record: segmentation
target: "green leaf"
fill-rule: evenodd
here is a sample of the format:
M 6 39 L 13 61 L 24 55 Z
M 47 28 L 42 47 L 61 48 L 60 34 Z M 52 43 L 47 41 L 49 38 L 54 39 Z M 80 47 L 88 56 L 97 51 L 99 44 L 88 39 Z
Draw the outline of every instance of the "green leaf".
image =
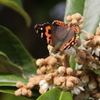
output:
M 17 88 L 16 87 L 4 86 L 0 86 L 0 92 L 12 94 L 14 94 L 15 90 L 17 90 Z
M 27 98 L 23 96 L 22 98 L 22 96 L 18 97 L 14 96 L 16 95 L 2 93 L 2 95 L 1 100 L 30 100 L 30 98 Z M 35 99 L 34 98 L 34 100 L 35 100 Z
M 100 75 L 100 71 L 94 70 L 92 70 L 93 72 L 99 75 Z
M 0 52 L 0 72 L 9 73 L 11 73 L 19 76 L 23 76 L 24 77 L 21 67 L 19 67 L 19 66 L 12 63 L 9 59 L 4 53 Z
M 14 93 L 18 88 L 17 89 L 16 84 L 19 80 L 20 81 L 24 84 L 27 84 L 28 83 L 28 79 L 23 78 L 15 75 L 7 74 L 0 73 L 0 92 L 12 94 L 14 94 Z M 40 94 L 39 93 L 37 87 L 35 87 L 32 89 L 33 95 L 34 96 L 30 97 L 36 100 L 37 96 L 38 98 Z
M 40 96 L 37 100 L 73 100 L 72 97 L 71 93 L 68 91 L 63 91 L 58 88 L 53 88 L 55 89 L 52 89 Z
M 90 70 L 99 75 L 100 75 L 100 70 L 95 70 L 91 68 L 87 68 Z
M 25 20 L 28 27 L 29 27 L 31 23 L 31 19 L 29 15 L 28 16 L 27 11 L 26 13 L 22 7 L 21 0 L 0 0 L 0 4 L 4 5 L 14 10 L 20 14 Z M 19 24 L 20 24 L 20 23 L 19 22 Z
M 71 55 L 70 58 L 70 67 L 73 69 L 75 69 L 76 62 L 74 60 L 74 55 Z
M 99 25 L 100 19 L 100 1 L 98 0 L 85 0 L 84 12 L 83 16 L 84 14 L 84 21 L 83 26 L 84 24 L 84 30 L 90 33 L 94 34 L 98 25 Z
M 28 79 L 23 78 L 15 75 L 7 74 L 0 73 L 0 86 L 15 86 L 18 81 L 20 81 L 25 84 L 28 82 Z
M 14 93 L 18 88 L 11 86 L 0 86 L 0 92 L 4 93 L 13 94 L 14 96 Z M 34 89 L 34 93 L 32 90 L 33 94 L 33 96 L 29 98 L 32 100 L 36 100 L 39 95 L 40 94 L 38 94 L 36 89 Z M 24 96 L 19 96 L 22 97 Z M 36 94 L 35 92 L 36 90 Z M 4 98 L 4 100 L 5 100 L 5 99 Z M 7 98 L 7 100 L 8 100 L 8 99 Z M 14 100 L 15 100 L 15 99 L 14 98 Z
M 66 0 L 66 4 L 65 15 L 64 22 L 66 22 L 66 16 L 71 15 L 75 13 L 79 13 L 83 15 L 84 5 L 84 1 L 86 0 Z
M 23 69 L 23 71 L 26 77 L 30 77 L 32 74 L 36 74 L 36 70 L 37 68 L 35 64 L 35 59 L 33 59 L 29 53 L 27 51 L 19 40 L 11 31 L 6 28 L 2 26 L 0 26 L 0 51 L 4 52 L 9 58 L 12 62 L 22 67 Z

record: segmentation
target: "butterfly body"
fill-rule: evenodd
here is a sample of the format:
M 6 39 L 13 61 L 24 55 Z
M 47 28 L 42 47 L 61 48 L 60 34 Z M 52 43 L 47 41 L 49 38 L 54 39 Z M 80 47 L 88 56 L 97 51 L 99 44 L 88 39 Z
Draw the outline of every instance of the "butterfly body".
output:
M 36 24 L 34 28 L 35 28 L 36 34 L 37 32 L 40 36 L 42 38 L 49 44 L 54 47 L 55 51 L 59 51 L 63 50 L 68 49 L 75 44 L 76 34 L 78 33 L 79 29 L 78 27 L 74 25 L 70 27 L 66 24 L 63 22 L 55 20 L 56 21 L 51 22 L 53 23 L 51 24 L 48 22 L 47 22 L 43 24 Z

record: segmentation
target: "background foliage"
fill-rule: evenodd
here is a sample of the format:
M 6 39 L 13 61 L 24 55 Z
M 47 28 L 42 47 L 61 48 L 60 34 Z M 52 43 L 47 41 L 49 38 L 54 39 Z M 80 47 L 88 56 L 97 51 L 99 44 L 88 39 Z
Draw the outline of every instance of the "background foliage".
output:
M 25 83 L 27 83 L 27 79 L 26 79 L 20 78 L 23 77 L 27 77 L 28 78 L 30 75 L 35 74 L 36 70 L 35 59 L 33 59 L 33 57 L 36 58 L 43 57 L 48 55 L 48 50 L 47 52 L 46 46 L 47 44 L 39 38 L 37 34 L 34 31 L 34 25 L 37 23 L 42 23 L 46 21 L 53 21 L 54 19 L 58 19 L 63 20 L 64 12 L 63 13 L 60 17 L 56 18 L 57 12 L 56 14 L 52 11 L 55 11 L 56 13 L 57 7 L 58 9 L 61 4 L 62 6 L 64 5 L 61 9 L 65 9 L 65 3 L 64 4 L 65 1 L 56 0 L 52 2 L 48 5 L 48 3 L 46 0 L 40 1 L 42 0 L 0 0 L 0 44 L 0 88 L 0 100 L 14 100 L 18 99 L 22 100 L 23 99 L 28 100 L 28 98 L 22 97 L 16 97 L 13 95 L 12 95 L 17 88 L 15 88 L 15 85 L 18 80 L 20 80 Z M 35 89 L 35 94 L 38 95 L 38 92 L 37 94 Z M 5 93 L 10 93 L 8 94 L 3 94 Z M 16 75 L 11 75 L 11 74 L 15 74 Z M 54 16 L 56 17 L 52 17 L 52 15 Z M 17 76 L 22 76 L 20 77 Z M 23 45 L 24 43 L 24 47 Z M 23 71 L 22 69 L 23 67 Z

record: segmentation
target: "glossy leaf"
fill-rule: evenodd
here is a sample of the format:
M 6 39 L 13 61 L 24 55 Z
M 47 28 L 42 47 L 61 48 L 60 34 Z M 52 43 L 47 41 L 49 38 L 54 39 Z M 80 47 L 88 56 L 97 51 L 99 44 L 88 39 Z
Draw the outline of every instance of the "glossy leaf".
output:
M 28 83 L 28 79 L 23 78 L 15 75 L 7 74 L 0 73 L 0 92 L 12 94 L 14 94 L 14 93 L 18 88 L 17 89 L 16 84 L 19 80 L 20 81 L 24 84 L 27 84 Z M 36 87 L 35 87 L 32 89 L 33 95 L 31 98 L 31 99 L 35 99 L 36 100 L 36 98 L 40 95 Z
M 75 13 L 79 13 L 83 15 L 84 8 L 84 4 L 85 0 L 66 0 L 66 4 L 65 15 L 64 21 L 66 22 L 66 16 L 71 15 Z
M 35 63 L 35 59 L 33 59 L 24 47 L 19 40 L 11 31 L 6 28 L 2 26 L 0 26 L 0 51 L 4 52 L 9 58 L 11 61 L 19 66 L 21 66 L 23 69 L 24 74 L 27 78 L 28 77 L 33 74 L 36 74 L 36 68 L 37 70 Z
M 99 26 L 100 18 L 100 1 L 96 0 L 85 0 L 84 12 L 83 16 L 84 14 L 84 25 L 83 23 L 84 27 L 84 30 L 92 34 L 94 34 L 96 30 L 97 26 Z
M 24 12 L 26 11 L 22 8 L 21 0 L 0 0 L 0 4 L 4 5 L 14 10 L 20 14 L 22 17 L 23 15 L 24 20 L 25 19 L 27 26 L 30 26 L 31 22 L 31 18 L 30 17 L 27 13 L 28 12 Z
M 15 86 L 18 81 L 20 81 L 24 83 L 25 85 L 28 81 L 29 80 L 15 75 L 7 74 L 0 73 L 0 86 Z
M 19 88 L 17 88 L 13 86 L 0 86 L 0 92 L 4 93 L 13 94 L 14 96 L 14 92 Z M 34 92 L 32 91 L 33 92 L 33 96 L 28 99 L 35 100 L 36 100 L 36 99 L 39 95 L 37 92 L 37 90 L 34 89 Z M 22 97 L 21 95 L 20 97 Z M 36 94 L 35 92 L 36 91 Z M 16 96 L 16 98 L 17 98 L 17 97 Z M 15 99 L 14 98 L 14 100 L 15 100 Z
M 50 90 L 39 97 L 37 100 L 73 100 L 72 97 L 71 93 L 67 91 L 63 91 L 57 88 L 53 88 L 55 89 Z
M 0 72 L 9 73 L 11 73 L 19 76 L 23 76 L 24 78 L 23 72 L 20 66 L 13 64 L 9 59 L 4 53 L 0 52 Z

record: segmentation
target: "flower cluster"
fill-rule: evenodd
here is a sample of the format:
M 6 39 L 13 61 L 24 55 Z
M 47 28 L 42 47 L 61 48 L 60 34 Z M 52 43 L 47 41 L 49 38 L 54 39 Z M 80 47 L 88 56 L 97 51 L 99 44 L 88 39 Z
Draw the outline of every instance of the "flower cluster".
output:
M 77 13 L 74 14 L 70 16 L 69 14 L 66 18 L 66 21 L 70 22 L 69 23 L 69 25 L 76 25 L 80 28 L 80 32 L 81 34 L 81 29 L 83 29 L 83 25 L 82 24 L 84 20 L 84 17 L 80 15 L 82 14 Z
M 100 26 L 98 27 L 97 28 L 97 29 L 95 33 L 95 35 L 93 35 L 89 33 L 85 32 L 83 35 L 84 40 L 85 40 L 83 44 L 84 48 L 88 51 L 90 52 L 94 59 L 92 59 L 94 60 L 90 62 L 89 67 L 91 67 L 91 69 L 98 70 L 100 70 Z
M 82 43 L 79 36 L 77 36 L 75 41 L 76 43 L 76 45 L 67 50 L 61 51 L 55 54 L 53 54 L 53 47 L 49 45 L 48 46 L 49 53 L 50 55 L 46 58 L 37 59 L 36 64 L 39 68 L 37 70 L 37 76 L 32 76 L 29 78 L 29 82 L 25 85 L 24 84 L 20 82 L 16 83 L 16 87 L 20 88 L 19 89 L 15 91 L 15 95 L 18 96 L 22 95 L 30 97 L 32 96 L 32 92 L 31 89 L 34 88 L 35 85 L 39 85 L 39 92 L 42 94 L 51 89 L 57 87 L 61 88 L 64 90 L 70 90 L 73 95 L 74 100 L 84 100 L 90 97 L 89 96 L 96 100 L 100 99 L 100 89 L 99 91 L 100 85 L 100 76 L 93 71 L 97 70 L 96 71 L 100 69 L 100 31 L 100 27 L 97 28 L 95 35 L 93 35 L 83 30 L 82 31 L 83 26 L 82 23 L 84 20 L 83 16 L 82 16 L 78 13 L 77 13 L 70 16 L 70 15 L 66 17 L 66 21 L 69 21 L 69 26 L 76 25 L 79 27 L 79 33 L 83 32 L 84 43 L 83 41 Z M 76 70 L 71 68 L 71 63 L 73 63 L 74 62 L 70 62 L 70 56 L 73 55 L 74 57 L 75 62 L 79 65 L 81 65 L 80 70 L 81 71 Z M 80 46 L 83 45 L 84 49 L 81 49 L 75 48 Z

